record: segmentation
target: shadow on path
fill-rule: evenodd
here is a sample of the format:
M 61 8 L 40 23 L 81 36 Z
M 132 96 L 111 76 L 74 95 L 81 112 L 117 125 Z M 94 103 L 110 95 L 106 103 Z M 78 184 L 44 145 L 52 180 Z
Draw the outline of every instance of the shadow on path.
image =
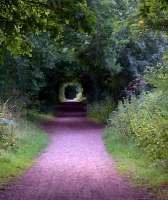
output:
M 38 159 L 36 164 L 31 169 L 26 172 L 24 176 L 14 183 L 8 186 L 4 192 L 0 192 L 0 200 L 151 200 L 144 190 L 136 190 L 121 178 L 116 172 L 113 161 L 106 151 L 101 137 L 102 135 L 103 127 L 86 119 L 86 105 L 79 103 L 76 104 L 72 103 L 62 104 L 57 108 L 59 111 L 59 116 L 54 121 L 43 124 L 42 128 L 47 131 L 51 139 L 51 143 L 42 155 Z

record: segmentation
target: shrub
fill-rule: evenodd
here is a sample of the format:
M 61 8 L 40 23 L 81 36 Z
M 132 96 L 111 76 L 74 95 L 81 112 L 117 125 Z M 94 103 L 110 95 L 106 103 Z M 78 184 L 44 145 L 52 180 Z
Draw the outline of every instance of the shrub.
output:
M 149 158 L 155 161 L 159 161 L 159 163 L 163 163 L 164 165 L 168 164 L 168 153 L 167 149 L 168 145 L 168 87 L 168 54 L 165 54 L 162 61 L 155 66 L 147 68 L 145 76 L 146 80 L 153 86 L 153 92 L 141 94 L 140 98 L 132 97 L 131 103 L 126 100 L 123 105 L 123 103 L 119 103 L 117 110 L 110 115 L 108 122 L 108 124 L 111 128 L 111 135 L 114 131 L 126 136 L 129 139 L 134 139 L 135 143 L 145 151 Z
M 146 68 L 146 72 L 145 77 L 147 81 L 151 83 L 151 85 L 152 85 L 157 89 L 155 90 L 159 90 L 163 92 L 164 93 L 168 94 L 168 51 L 164 56 L 162 62 L 158 63 L 158 64 L 152 67 L 148 67 Z
M 120 103 L 117 110 L 111 114 L 108 121 L 108 125 L 111 129 L 111 135 L 114 131 L 124 135 L 129 139 L 133 139 L 138 146 L 143 149 L 150 159 L 161 162 L 165 165 L 168 161 L 168 153 L 167 149 L 168 143 L 168 108 L 167 101 L 168 97 L 161 94 L 163 93 L 156 92 L 152 92 L 154 93 L 142 94 L 138 99 L 133 96 L 131 103 L 125 100 L 124 104 Z
M 100 100 L 102 101 L 91 103 L 93 104 L 88 105 L 88 117 L 89 117 L 96 120 L 96 121 L 104 123 L 107 123 L 107 119 L 108 119 L 110 113 L 114 110 L 115 106 L 114 101 L 109 98 L 104 99 L 106 100 Z

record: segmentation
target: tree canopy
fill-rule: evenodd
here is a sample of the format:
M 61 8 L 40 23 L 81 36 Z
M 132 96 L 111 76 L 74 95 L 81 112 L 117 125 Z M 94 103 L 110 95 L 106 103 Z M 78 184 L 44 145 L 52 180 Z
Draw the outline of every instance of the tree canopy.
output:
M 140 13 L 142 17 L 142 20 L 144 20 L 144 23 L 148 24 L 149 26 L 154 28 L 160 30 L 168 31 L 168 4 L 167 0 L 141 0 L 140 3 Z
M 2 63 L 0 67 L 1 72 L 0 77 L 0 82 L 1 96 L 8 96 L 14 93 L 24 94 L 31 99 L 37 99 L 51 96 L 58 96 L 57 92 L 62 82 L 70 81 L 76 79 L 83 84 L 85 91 L 88 95 L 88 99 L 100 99 L 104 96 L 111 95 L 116 99 L 118 99 L 122 90 L 132 81 L 143 74 L 146 65 L 151 65 L 159 60 L 167 47 L 167 41 L 163 34 L 158 33 L 146 27 L 144 20 L 149 18 L 143 11 L 145 1 L 125 0 L 117 0 L 89 1 L 85 0 L 79 1 L 75 0 L 71 1 L 65 0 L 33 0 L 29 1 L 25 0 L 1 0 L 0 15 L 0 47 L 1 45 L 0 54 Z
M 94 16 L 87 4 L 86 0 L 79 1 L 75 0 L 72 1 L 64 0 L 18 0 L 0 0 L 0 36 L 1 54 L 3 57 L 3 51 L 6 47 L 12 54 L 17 55 L 30 55 L 32 48 L 32 44 L 28 36 L 29 33 L 39 34 L 41 32 L 50 32 L 50 33 L 54 39 L 61 37 L 64 31 L 66 25 L 75 30 L 82 32 L 91 32 L 93 28 L 95 20 Z

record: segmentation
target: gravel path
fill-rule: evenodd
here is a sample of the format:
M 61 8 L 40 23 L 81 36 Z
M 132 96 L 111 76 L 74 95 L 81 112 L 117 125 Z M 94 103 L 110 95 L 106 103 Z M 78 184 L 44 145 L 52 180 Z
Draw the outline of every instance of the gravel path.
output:
M 37 163 L 29 170 L 25 173 L 26 174 L 14 183 L 9 185 L 3 192 L 0 192 L 0 200 L 151 200 L 144 190 L 136 190 L 133 188 L 117 174 L 114 165 L 114 163 L 106 151 L 101 137 L 102 133 L 103 127 L 99 125 L 89 121 L 83 116 L 80 113 L 62 112 L 63 114 L 52 122 L 48 122 L 42 126 L 48 132 L 51 139 L 51 143 L 42 155 L 37 159 Z

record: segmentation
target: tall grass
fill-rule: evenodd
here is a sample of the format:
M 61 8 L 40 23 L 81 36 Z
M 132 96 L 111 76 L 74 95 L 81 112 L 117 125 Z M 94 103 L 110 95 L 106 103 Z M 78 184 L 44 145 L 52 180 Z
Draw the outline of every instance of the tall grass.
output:
M 37 114 L 35 123 L 31 122 L 25 118 L 20 118 L 21 114 L 20 113 L 18 118 L 18 113 L 13 113 L 11 107 L 7 102 L 0 104 L 0 121 L 2 122 L 0 128 L 0 184 L 1 184 L 18 175 L 22 173 L 26 169 L 31 166 L 35 157 L 45 148 L 49 141 L 48 135 L 39 128 L 38 129 L 37 122 L 39 117 Z M 43 122 L 45 118 L 43 115 Z
M 1 147 L 0 152 L 0 181 L 1 183 L 5 182 L 9 179 L 15 177 L 20 174 L 26 169 L 32 165 L 33 163 L 33 159 L 45 148 L 49 141 L 47 134 L 45 134 L 42 130 L 32 123 L 27 121 L 23 121 L 18 124 L 18 125 L 16 129 L 16 133 L 17 139 L 16 143 L 15 148 L 2 149 Z

